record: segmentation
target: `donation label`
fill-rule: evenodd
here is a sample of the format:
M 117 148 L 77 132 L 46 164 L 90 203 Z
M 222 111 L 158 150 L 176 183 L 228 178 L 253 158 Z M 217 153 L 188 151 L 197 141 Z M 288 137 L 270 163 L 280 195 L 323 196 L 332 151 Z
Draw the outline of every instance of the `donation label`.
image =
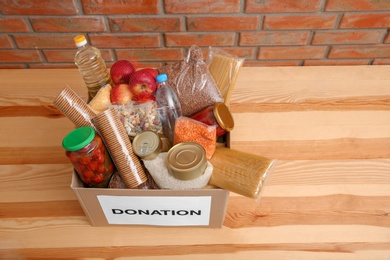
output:
M 108 224 L 123 224 L 146 225 L 169 226 L 209 226 L 211 203 L 211 196 L 198 196 L 200 197 L 185 196 L 118 196 L 98 195 L 97 197 L 107 220 Z

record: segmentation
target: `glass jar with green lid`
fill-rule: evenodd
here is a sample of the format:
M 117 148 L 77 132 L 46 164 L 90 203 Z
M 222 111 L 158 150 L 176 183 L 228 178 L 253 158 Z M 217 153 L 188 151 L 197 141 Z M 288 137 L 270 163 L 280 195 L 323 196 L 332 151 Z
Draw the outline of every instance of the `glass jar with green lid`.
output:
M 107 187 L 110 179 L 114 171 L 114 165 L 108 152 L 101 138 L 92 127 L 85 126 L 77 128 L 66 135 L 62 143 L 63 148 L 66 150 L 66 155 L 73 165 L 81 180 L 89 186 L 103 188 Z

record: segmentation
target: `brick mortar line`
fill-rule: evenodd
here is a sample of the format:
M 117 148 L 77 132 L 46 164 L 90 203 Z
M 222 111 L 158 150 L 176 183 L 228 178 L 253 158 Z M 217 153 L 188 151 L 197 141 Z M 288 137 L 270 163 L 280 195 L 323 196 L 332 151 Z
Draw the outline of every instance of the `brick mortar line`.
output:
M 389 36 L 390 38 L 390 29 L 387 29 L 383 36 L 382 37 L 381 41 L 379 41 L 383 44 L 388 44 L 386 43 L 385 42 L 386 38 Z
M 83 6 L 81 2 L 81 0 L 75 0 L 73 1 L 76 7 L 76 9 L 78 13 L 77 15 L 85 15 L 84 12 Z
M 165 9 L 164 0 L 158 0 L 157 3 L 157 7 L 159 11 L 159 14 L 165 15 L 166 13 Z
M 262 15 L 260 17 L 259 15 L 259 20 L 257 26 L 257 30 L 255 31 L 260 31 L 264 30 L 264 21 L 265 17 L 266 16 Z
M 83 18 L 104 16 L 105 17 L 113 17 L 144 18 L 169 17 L 176 17 L 180 16 L 184 17 L 188 16 L 201 17 L 211 17 L 238 16 L 282 16 L 286 15 L 291 16 L 319 15 L 324 14 L 389 14 L 390 10 L 347 11 L 321 11 L 321 10 L 313 12 L 264 12 L 248 13 L 244 12 L 226 13 L 168 13 L 162 12 L 154 14 L 110 14 L 108 13 L 84 14 L 82 6 L 76 5 L 76 9 L 81 13 L 69 15 L 67 14 L 49 15 L 43 14 L 35 15 L 29 14 L 25 15 L 11 14 L 3 14 L 1 18 L 60 18 L 58 17 L 67 18 Z
M 325 11 L 327 0 L 322 0 L 319 7 L 319 11 L 321 12 L 325 12 Z
M 315 31 L 313 30 L 311 30 L 308 37 L 306 44 L 306 46 L 312 46 L 312 42 L 314 37 Z
M 257 30 L 222 30 L 208 31 L 204 30 L 200 31 L 175 31 L 163 32 L 151 31 L 129 32 L 106 32 L 108 31 L 100 32 L 37 32 L 8 32 L 0 33 L 11 36 L 32 36 L 36 35 L 37 37 L 42 36 L 63 36 L 76 35 L 80 33 L 87 35 L 104 35 L 108 34 L 117 35 L 126 35 L 133 36 L 144 35 L 148 35 L 175 34 L 181 34 L 185 33 L 192 34 L 202 34 L 206 33 L 213 34 L 238 33 L 281 33 L 318 32 L 349 32 L 360 31 L 364 32 L 375 31 L 379 31 L 388 32 L 388 28 L 375 27 L 371 28 L 342 28 L 330 29 L 326 28 L 306 29 L 284 29 L 276 30 L 278 29 L 266 30 L 261 29 Z
M 243 12 L 229 13 L 167 13 L 163 12 L 155 14 L 99 14 L 101 13 L 93 14 L 86 14 L 82 13 L 71 15 L 64 14 L 54 15 L 3 15 L 2 19 L 7 17 L 14 18 L 26 17 L 39 18 L 56 18 L 60 17 L 67 18 L 73 18 L 101 16 L 119 18 L 123 17 L 126 18 L 141 18 L 174 17 L 179 17 L 177 16 L 186 17 L 190 16 L 197 17 L 222 17 L 229 16 L 227 17 L 242 16 L 286 16 L 284 15 L 293 16 L 318 15 L 325 14 L 389 14 L 390 10 L 379 10 L 375 11 L 327 11 L 305 12 L 269 12 L 247 13 Z

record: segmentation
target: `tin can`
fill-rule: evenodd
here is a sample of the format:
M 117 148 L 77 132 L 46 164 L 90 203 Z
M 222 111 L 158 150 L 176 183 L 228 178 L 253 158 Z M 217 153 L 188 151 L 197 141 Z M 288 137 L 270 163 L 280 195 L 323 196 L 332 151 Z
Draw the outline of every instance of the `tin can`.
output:
M 182 142 L 172 147 L 168 152 L 166 158 L 167 167 L 170 174 L 177 179 L 182 180 L 191 180 L 196 178 L 202 175 L 207 167 L 206 151 L 200 144 L 193 142 Z
M 92 127 L 84 126 L 71 131 L 63 140 L 62 145 L 66 151 L 66 155 L 71 162 L 82 181 L 91 187 L 106 188 L 114 171 L 114 165 L 101 138 Z
M 162 145 L 161 152 L 168 152 L 172 146 L 171 141 L 163 134 L 159 134 L 159 136 L 161 140 Z
M 162 146 L 162 142 L 159 136 L 159 135 L 152 131 L 143 131 L 135 136 L 132 143 L 132 147 L 135 154 L 142 159 L 149 160 L 153 159 L 154 158 L 161 152 Z
M 216 133 L 218 137 L 230 131 L 234 128 L 234 120 L 232 115 L 228 107 L 224 103 L 220 102 L 216 102 L 213 106 L 209 106 L 190 117 L 193 119 L 202 122 L 208 125 L 212 125 L 216 126 Z

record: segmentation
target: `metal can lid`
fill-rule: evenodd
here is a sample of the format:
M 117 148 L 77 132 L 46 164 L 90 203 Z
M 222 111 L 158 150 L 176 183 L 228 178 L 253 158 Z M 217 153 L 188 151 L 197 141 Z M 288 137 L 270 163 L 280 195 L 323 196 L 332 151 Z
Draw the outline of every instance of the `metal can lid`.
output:
M 213 111 L 215 119 L 222 129 L 229 132 L 229 131 L 233 130 L 234 126 L 234 120 L 232 115 L 229 109 L 224 103 L 220 102 L 216 102 L 214 105 Z
M 166 159 L 168 171 L 177 179 L 182 180 L 191 180 L 201 176 L 204 172 L 207 166 L 206 152 L 204 148 L 199 144 L 194 142 L 184 142 L 177 144 L 170 149 L 167 154 Z
M 161 151 L 161 140 L 159 137 L 155 132 L 146 130 L 140 133 L 135 136 L 132 142 L 132 146 L 134 153 L 138 156 L 143 159 L 149 160 L 155 158 Z

